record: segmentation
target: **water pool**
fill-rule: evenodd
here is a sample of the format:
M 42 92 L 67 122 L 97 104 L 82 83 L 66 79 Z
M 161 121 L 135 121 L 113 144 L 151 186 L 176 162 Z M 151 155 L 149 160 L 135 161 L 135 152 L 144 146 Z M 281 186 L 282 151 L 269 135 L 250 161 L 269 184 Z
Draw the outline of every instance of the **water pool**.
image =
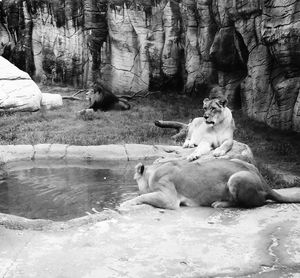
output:
M 105 162 L 75 163 L 70 164 L 53 162 L 25 162 L 10 164 L 6 166 L 7 176 L 5 180 L 0 181 L 0 212 L 24 217 L 32 219 L 48 219 L 56 221 L 64 221 L 87 215 L 87 213 L 93 213 L 95 208 L 98 212 L 106 208 L 114 209 L 122 202 L 138 195 L 138 188 L 133 178 L 135 163 L 123 162 Z

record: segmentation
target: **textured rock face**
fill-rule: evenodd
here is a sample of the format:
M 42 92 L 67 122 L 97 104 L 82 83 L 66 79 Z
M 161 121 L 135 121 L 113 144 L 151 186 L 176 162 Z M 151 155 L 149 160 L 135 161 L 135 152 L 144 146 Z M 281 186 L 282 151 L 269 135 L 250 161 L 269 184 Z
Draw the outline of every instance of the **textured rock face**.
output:
M 59 1 L 8 1 L 0 1 L 0 20 L 1 24 L 0 31 L 1 48 L 0 52 L 3 56 L 11 61 L 21 69 L 27 72 L 38 80 L 47 83 L 66 83 L 79 86 L 97 77 L 101 63 L 100 58 L 101 47 L 107 36 L 107 29 L 105 17 L 106 13 L 103 15 L 101 1 L 88 0 L 84 1 L 73 0 Z
M 256 5 L 246 5 L 238 11 L 240 15 L 246 14 L 249 18 L 247 21 L 240 19 L 235 23 L 237 29 L 241 34 L 247 46 L 249 54 L 248 61 L 248 74 L 242 83 L 243 105 L 245 110 L 248 115 L 253 118 L 267 123 L 271 126 L 283 129 L 292 129 L 300 132 L 300 109 L 299 105 L 300 91 L 300 42 L 299 38 L 300 32 L 300 3 L 288 0 L 284 1 L 272 0 L 274 1 L 265 1 L 264 6 L 260 6 L 258 0 Z
M 145 89 L 183 88 L 187 92 L 194 92 L 205 95 L 208 85 L 218 83 L 232 102 L 240 101 L 238 95 L 242 95 L 242 106 L 246 114 L 273 127 L 300 131 L 300 2 L 292 0 L 234 0 L 159 0 L 155 1 L 137 0 L 133 1 L 115 0 L 67 0 L 41 1 L 3 0 L 0 4 L 0 53 L 35 78 L 48 83 L 67 83 L 79 86 L 85 86 L 99 80 L 114 93 L 118 94 L 135 92 Z

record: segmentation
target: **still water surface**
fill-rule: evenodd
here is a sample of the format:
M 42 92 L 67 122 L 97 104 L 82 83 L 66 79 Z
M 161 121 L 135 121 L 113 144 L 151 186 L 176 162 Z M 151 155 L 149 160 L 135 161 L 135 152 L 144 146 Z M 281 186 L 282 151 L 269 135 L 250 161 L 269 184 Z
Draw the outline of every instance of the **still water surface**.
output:
M 32 219 L 49 219 L 57 221 L 62 221 L 83 216 L 88 212 L 93 213 L 93 208 L 100 211 L 106 208 L 113 209 L 122 202 L 138 195 L 138 189 L 135 181 L 133 180 L 134 168 L 135 163 L 115 163 L 96 163 L 74 164 L 65 164 L 57 165 L 57 163 L 20 164 L 12 165 L 7 169 L 8 175 L 4 181 L 0 181 L 0 212 L 10 214 L 16 215 Z

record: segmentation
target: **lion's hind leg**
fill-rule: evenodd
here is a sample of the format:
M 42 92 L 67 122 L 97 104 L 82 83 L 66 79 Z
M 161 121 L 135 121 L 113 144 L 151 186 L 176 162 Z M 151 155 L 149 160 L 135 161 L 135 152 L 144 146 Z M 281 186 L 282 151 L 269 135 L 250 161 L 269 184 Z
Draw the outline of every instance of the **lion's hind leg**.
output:
M 237 207 L 238 206 L 249 208 L 252 207 L 256 207 L 264 205 L 266 200 L 266 193 L 262 185 L 260 177 L 255 173 L 248 171 L 241 171 L 232 175 L 229 179 L 227 184 L 231 198 L 232 198 L 231 202 L 235 203 Z

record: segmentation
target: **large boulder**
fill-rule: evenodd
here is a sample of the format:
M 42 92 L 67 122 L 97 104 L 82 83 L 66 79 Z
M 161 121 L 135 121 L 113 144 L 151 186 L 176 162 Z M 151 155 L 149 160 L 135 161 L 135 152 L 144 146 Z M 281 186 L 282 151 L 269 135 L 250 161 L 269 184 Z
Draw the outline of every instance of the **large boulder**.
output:
M 7 60 L 0 56 L 0 109 L 4 110 L 13 111 L 19 111 L 23 112 L 27 111 L 32 112 L 39 110 L 40 108 L 49 109 L 54 109 L 62 107 L 63 103 L 62 96 L 58 94 L 44 93 L 42 94 L 39 88 L 29 75 L 29 74 L 19 69 Z
M 60 94 L 44 93 L 42 94 L 41 107 L 42 108 L 48 110 L 58 109 L 59 108 L 63 106 L 63 100 L 61 95 Z
M 221 157 L 214 157 L 213 152 L 207 154 L 202 156 L 198 159 L 193 162 L 198 163 L 203 161 L 222 158 L 223 159 L 237 159 L 245 161 L 252 164 L 256 163 L 251 150 L 249 146 L 243 143 L 234 140 L 232 149 L 223 156 Z M 155 147 L 160 153 L 160 157 L 155 162 L 161 162 L 180 159 L 185 158 L 194 152 L 196 148 L 183 148 L 180 146 L 169 146 L 159 145 Z
M 0 56 L 0 109 L 15 111 L 36 111 L 40 109 L 42 94 L 39 88 L 26 72 L 22 71 L 5 59 Z

